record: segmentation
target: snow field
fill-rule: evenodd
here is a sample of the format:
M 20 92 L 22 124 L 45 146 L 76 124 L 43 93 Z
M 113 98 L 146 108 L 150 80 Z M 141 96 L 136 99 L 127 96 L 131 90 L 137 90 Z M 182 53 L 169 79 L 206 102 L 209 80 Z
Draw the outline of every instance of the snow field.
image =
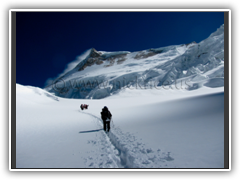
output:
M 111 131 L 107 133 L 104 133 L 104 137 L 107 141 L 109 143 L 104 145 L 111 148 L 107 148 L 109 153 L 109 149 L 114 150 L 114 152 L 111 156 L 113 161 L 115 161 L 114 163 L 118 165 L 117 167 L 120 168 L 153 168 L 162 167 L 161 163 L 164 163 L 166 160 L 169 161 L 173 160 L 170 156 L 160 152 L 162 150 L 158 149 L 157 152 L 158 153 L 154 153 L 151 148 L 146 148 L 144 144 L 137 140 L 135 136 L 130 133 L 128 133 L 124 134 L 120 129 L 113 124 L 111 126 Z M 94 118 L 95 118 L 100 127 L 102 127 L 102 120 L 98 117 L 89 113 L 84 113 L 83 111 L 84 114 L 88 114 Z M 101 140 L 102 143 L 105 140 Z
M 171 168 L 224 168 L 224 24 L 217 31 L 201 42 L 150 49 L 137 52 L 128 52 L 124 51 L 114 52 L 98 51 L 107 59 L 100 62 L 89 59 L 92 49 L 88 50 L 68 65 L 55 84 L 50 85 L 44 90 L 34 87 L 17 85 L 16 144 L 16 162 L 17 168 L 57 168 L 74 169 L 85 168 L 95 170 L 99 168 L 113 169 L 126 168 L 141 168 L 145 169 L 154 168 L 160 169 Z M 107 105 L 113 116 L 110 133 L 104 133 L 100 112 Z M 83 111 L 79 109 L 80 104 L 89 104 L 89 109 Z M 95 81 L 102 84 L 96 87 Z M 65 99 L 60 97 L 71 98 L 73 99 Z
M 188 91 L 180 90 L 151 90 L 126 90 L 116 95 L 101 100 L 71 99 L 58 98 L 38 88 L 30 87 L 25 87 L 17 84 L 17 116 L 16 120 L 17 134 L 17 168 L 224 168 L 224 101 L 223 102 L 224 95 L 223 88 L 201 88 L 201 90 Z M 102 129 L 102 123 L 100 115 L 101 109 L 107 105 L 113 116 L 110 132 L 106 134 Z M 80 104 L 89 104 L 89 109 L 83 111 L 79 109 Z
M 135 107 L 120 108 L 116 109 L 112 108 L 113 117 L 115 124 L 118 124 L 118 128 L 121 129 L 121 133 L 114 130 L 111 132 L 113 133 L 112 138 L 118 148 L 123 150 L 128 155 L 132 155 L 130 159 L 134 160 L 128 167 L 153 168 L 151 167 L 174 168 L 222 168 L 224 165 L 223 156 L 224 158 L 224 133 L 223 135 L 224 129 L 224 101 L 223 103 L 224 93 L 211 94 L 208 96 L 199 96 L 186 99 L 182 98 L 177 101 L 175 100 L 159 103 L 151 103 L 144 105 L 135 104 Z M 127 104 L 123 100 L 121 104 Z M 121 137 L 116 140 L 115 136 Z M 119 134 L 125 134 L 122 136 Z

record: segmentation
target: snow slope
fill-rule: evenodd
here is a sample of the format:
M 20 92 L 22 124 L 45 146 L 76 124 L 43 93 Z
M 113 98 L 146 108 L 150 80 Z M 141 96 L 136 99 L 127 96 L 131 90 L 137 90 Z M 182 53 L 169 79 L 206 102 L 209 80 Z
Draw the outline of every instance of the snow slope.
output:
M 160 88 L 164 86 L 172 85 L 174 89 L 177 83 L 184 84 L 184 87 L 190 91 L 204 87 L 209 87 L 214 88 L 219 87 L 223 87 L 224 83 L 224 24 L 217 31 L 213 33 L 206 39 L 198 43 L 193 42 L 189 44 L 176 45 L 133 52 L 126 51 L 112 52 L 98 51 L 93 48 L 87 51 L 75 61 L 71 65 L 72 69 L 67 72 L 65 72 L 44 89 L 60 97 L 82 99 L 101 99 L 119 93 L 127 88 L 134 88 L 138 87 L 144 89 Z
M 65 71 L 50 85 L 44 89 L 16 84 L 17 89 L 16 146 L 16 168 L 148 168 L 224 168 L 224 24 L 219 29 L 202 42 L 171 46 L 134 52 L 123 51 L 113 52 L 98 51 L 94 49 L 88 50 L 71 63 Z M 113 116 L 112 128 L 108 134 L 102 130 L 102 121 L 100 117 L 101 108 L 108 106 Z M 89 110 L 80 110 L 80 104 L 89 104 Z
M 191 91 L 184 89 L 177 90 L 167 89 L 158 90 L 126 89 L 117 94 L 101 100 L 77 99 L 69 99 L 57 97 L 39 88 L 24 86 L 16 84 L 17 96 L 16 139 L 16 162 L 17 168 L 224 168 L 224 92 L 223 87 L 209 88 L 211 87 L 204 87 Z M 107 135 L 102 129 L 102 122 L 100 116 L 100 112 L 103 106 L 107 106 L 113 115 L 112 130 Z M 79 107 L 81 103 L 89 104 L 89 109 L 82 111 Z

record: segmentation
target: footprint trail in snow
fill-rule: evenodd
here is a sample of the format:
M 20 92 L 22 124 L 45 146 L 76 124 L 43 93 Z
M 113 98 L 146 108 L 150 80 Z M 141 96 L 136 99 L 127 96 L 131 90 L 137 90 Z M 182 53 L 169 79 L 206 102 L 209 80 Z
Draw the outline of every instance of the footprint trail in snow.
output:
M 87 168 L 168 168 L 168 165 L 174 166 L 173 162 L 174 158 L 172 158 L 170 152 L 164 152 L 160 149 L 154 150 L 150 148 L 146 148 L 144 143 L 142 143 L 138 140 L 137 140 L 135 136 L 129 133 L 122 133 L 121 129 L 116 127 L 112 127 L 110 132 L 106 133 L 103 130 L 96 133 L 95 140 L 89 141 L 93 146 L 97 146 L 99 151 L 95 153 L 95 157 L 88 156 L 85 160 Z M 102 128 L 102 120 L 98 117 L 90 113 L 82 112 L 83 113 L 92 116 L 94 122 L 98 128 Z

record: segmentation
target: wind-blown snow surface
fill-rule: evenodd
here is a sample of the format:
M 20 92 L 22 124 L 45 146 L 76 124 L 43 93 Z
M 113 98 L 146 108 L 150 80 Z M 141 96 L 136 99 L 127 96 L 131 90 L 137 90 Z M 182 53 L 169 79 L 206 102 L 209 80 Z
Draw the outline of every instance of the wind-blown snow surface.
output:
M 178 90 L 167 89 L 137 90 L 126 89 L 120 93 L 104 99 L 99 100 L 79 99 L 66 99 L 55 96 L 39 88 L 23 86 L 18 84 L 16 86 L 17 107 L 16 126 L 16 162 L 17 168 L 224 168 L 224 92 L 223 87 L 212 88 L 206 87 L 192 91 L 188 91 L 184 89 Z M 107 105 L 113 116 L 113 119 L 111 131 L 107 134 L 102 130 L 102 124 L 100 112 L 103 107 Z M 89 104 L 89 109 L 82 111 L 79 107 L 82 103 Z

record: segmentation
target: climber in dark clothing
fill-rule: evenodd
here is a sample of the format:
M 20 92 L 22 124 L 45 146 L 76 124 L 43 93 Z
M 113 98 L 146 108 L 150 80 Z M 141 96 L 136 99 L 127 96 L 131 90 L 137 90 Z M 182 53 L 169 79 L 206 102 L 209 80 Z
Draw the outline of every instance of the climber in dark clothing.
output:
M 102 121 L 103 119 L 103 124 L 104 130 L 109 132 L 110 128 L 110 123 L 112 115 L 106 106 L 102 109 L 101 115 Z

